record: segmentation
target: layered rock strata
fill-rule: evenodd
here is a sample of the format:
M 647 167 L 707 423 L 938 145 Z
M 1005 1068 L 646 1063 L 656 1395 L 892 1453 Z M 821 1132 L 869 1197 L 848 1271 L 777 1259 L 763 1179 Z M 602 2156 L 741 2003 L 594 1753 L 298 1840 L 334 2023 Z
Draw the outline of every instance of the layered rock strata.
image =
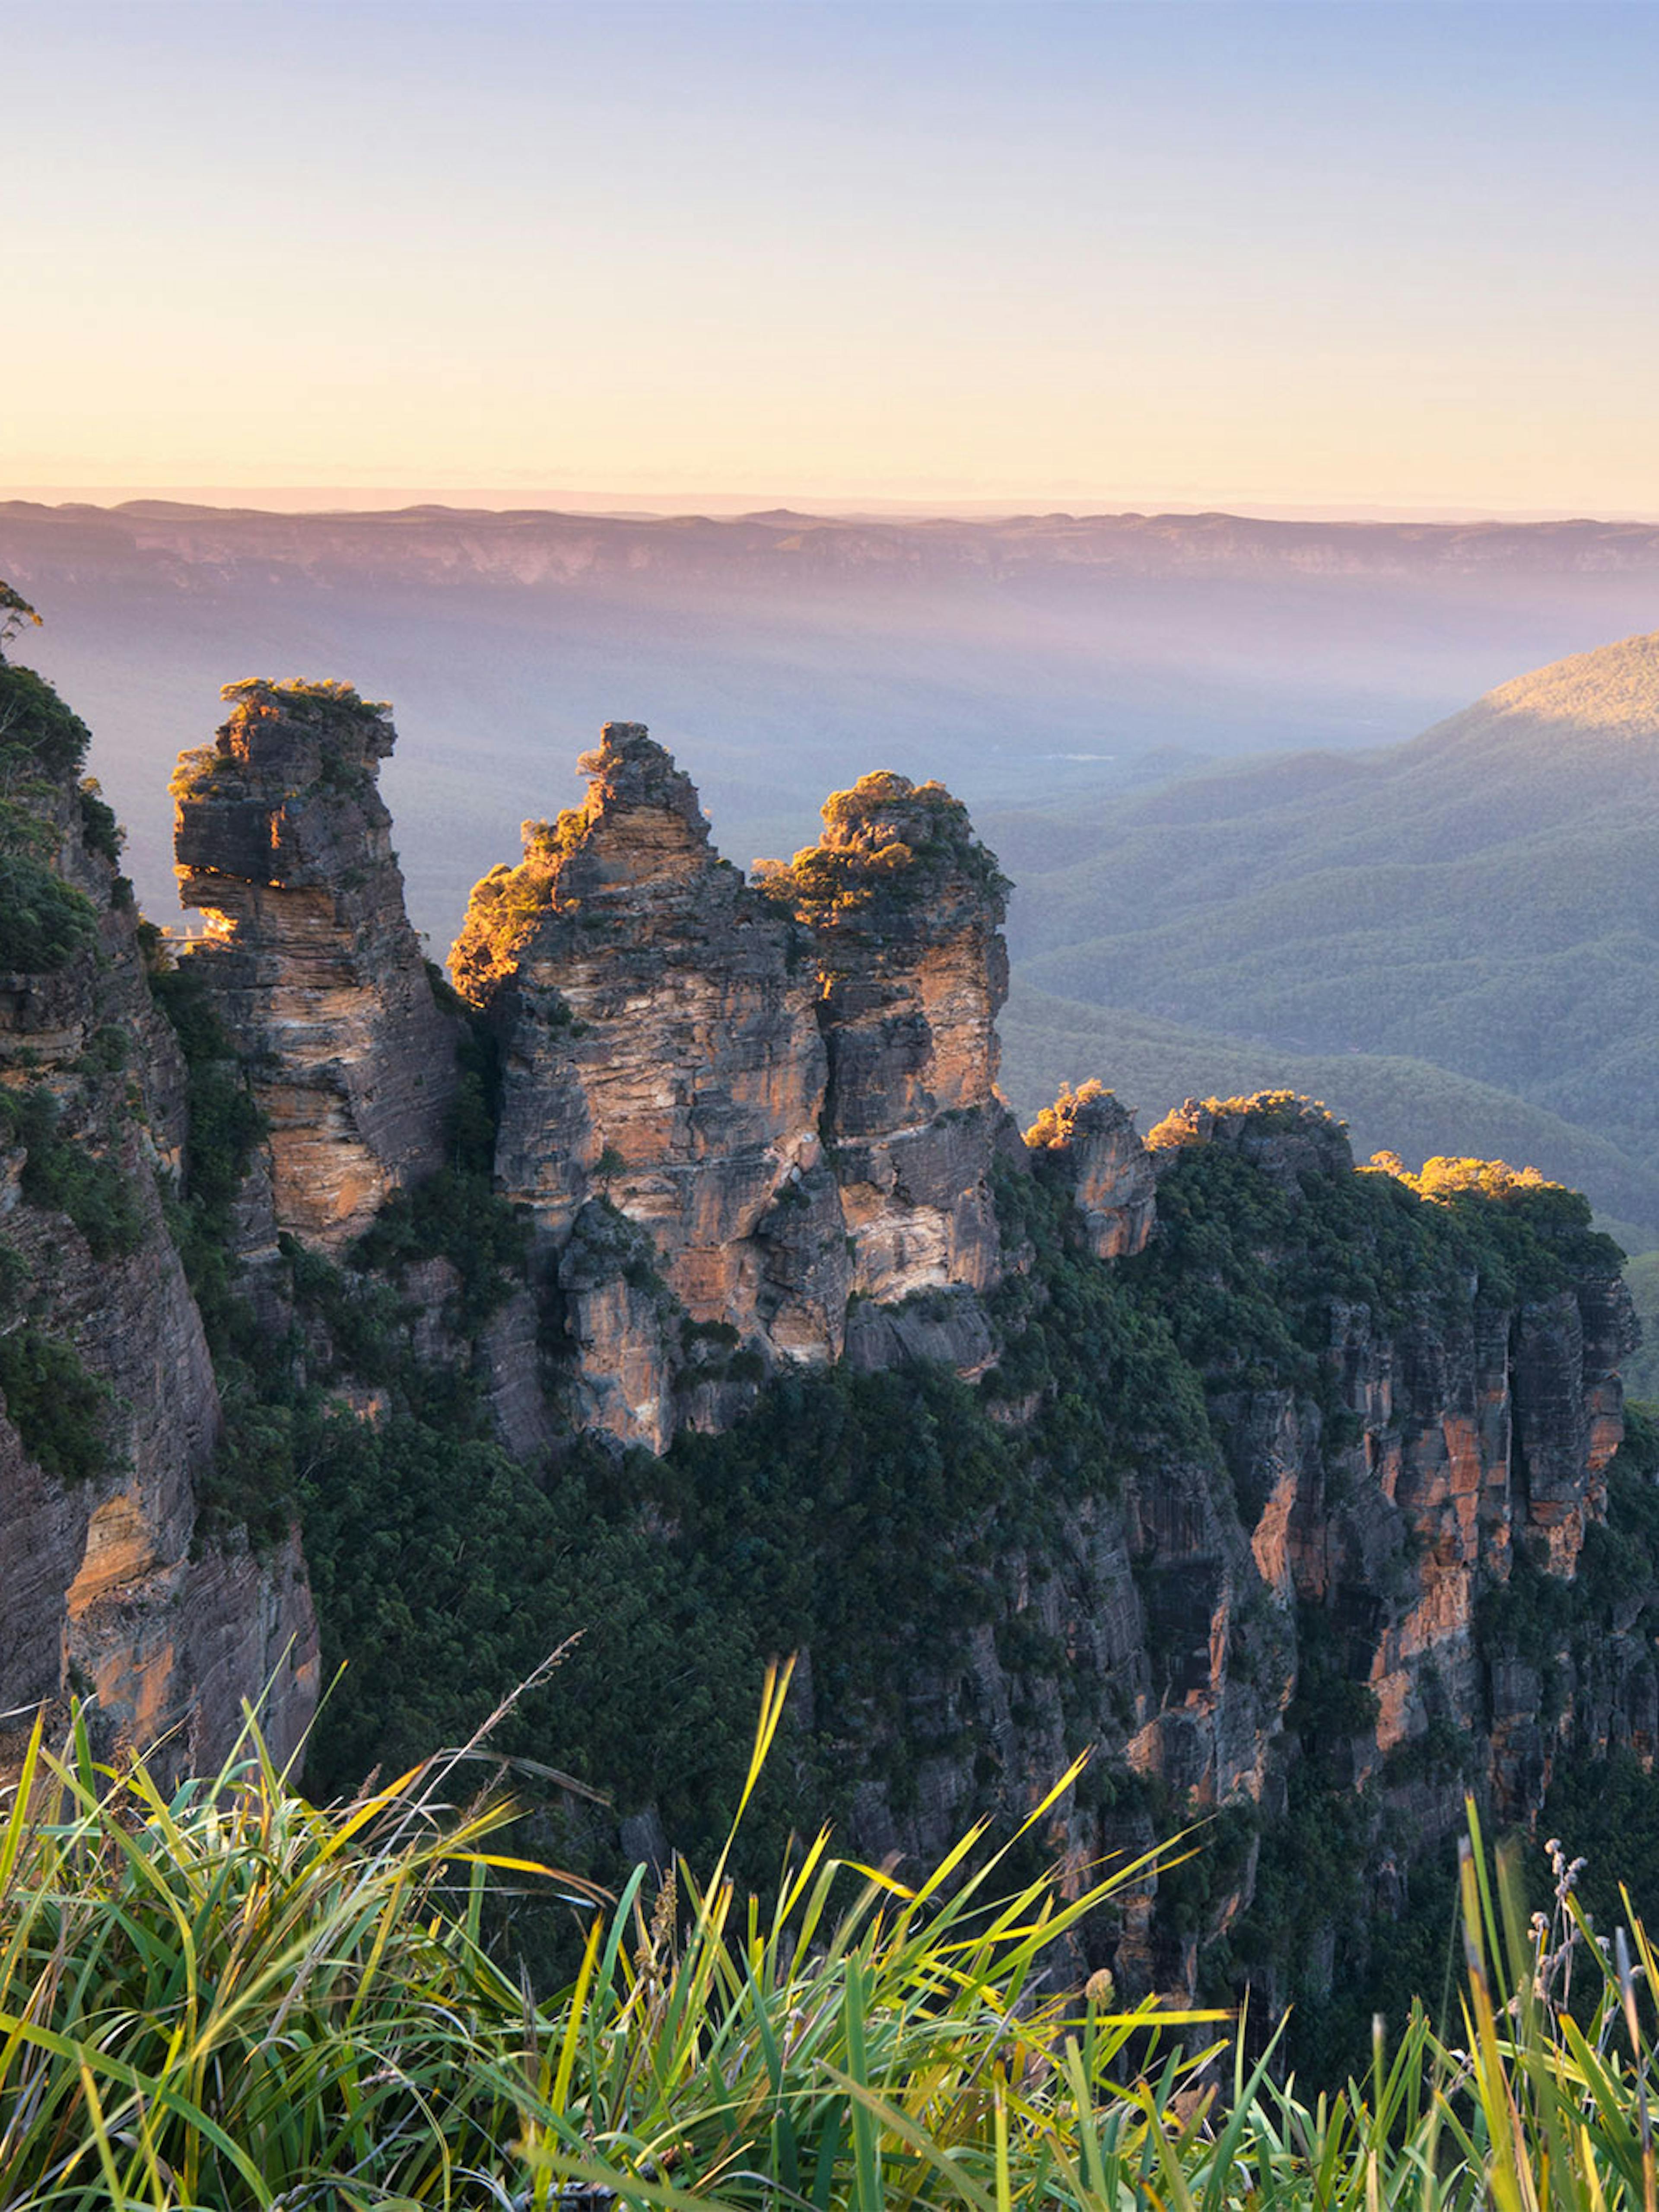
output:
M 1098 1258 L 1110 1261 L 1144 1250 L 1156 1219 L 1156 1175 L 1152 1156 L 1134 1129 L 1133 1114 L 1097 1080 L 1073 1091 L 1068 1086 L 1024 1134 L 1030 1151 L 1045 1154 L 1068 1182 L 1071 1200 L 1081 1218 L 1086 1247 Z
M 200 1318 L 166 1227 L 156 1189 L 176 1178 L 186 1146 L 185 1072 L 170 1026 L 152 1005 L 137 940 L 137 917 L 111 857 L 114 831 L 76 793 L 70 774 L 32 787 L 32 813 L 55 835 L 54 873 L 93 916 L 92 938 L 45 966 L 0 976 L 0 1330 L 18 1403 L 0 1402 L 0 1773 L 3 1777 L 38 1708 L 57 1725 L 72 1692 L 85 1696 L 95 1738 L 108 1750 L 165 1742 L 161 1772 L 211 1770 L 240 1729 L 242 1701 L 262 1699 L 266 1735 L 280 1759 L 291 1753 L 315 1709 L 318 1635 L 296 1537 L 255 1554 L 235 1535 L 203 1534 L 196 1493 L 220 1436 L 220 1406 Z M 0 665 L 0 689 L 27 675 Z
M 681 1423 L 722 1426 L 751 1396 L 753 1380 L 781 1362 L 826 1363 L 842 1355 L 852 1293 L 887 1304 L 918 1291 L 984 1289 L 997 1279 L 997 1249 L 988 1175 L 1009 1120 L 995 1093 L 994 1012 L 1006 987 L 999 880 L 954 800 L 896 778 L 873 778 L 826 807 L 825 843 L 754 887 L 714 851 L 692 785 L 641 725 L 611 723 L 581 765 L 592 780 L 586 804 L 551 823 L 526 823 L 521 865 L 499 867 L 477 886 L 451 964 L 457 988 L 491 1023 L 502 1050 L 497 1184 L 532 1212 L 562 1310 L 576 1421 L 661 1449 Z M 990 1342 L 981 1315 L 960 1316 L 948 1338 L 968 1370 L 986 1364 Z M 861 1359 L 905 1356 L 898 1338 L 864 1327 Z
M 390 842 L 391 818 L 376 787 L 380 764 L 396 742 L 386 711 L 341 684 L 246 683 L 228 687 L 233 710 L 211 746 L 184 755 L 173 781 L 180 902 L 204 914 L 208 935 L 187 949 L 238 1048 L 268 1131 L 245 1235 L 250 1250 L 284 1229 L 337 1249 L 365 1225 L 387 1195 L 441 1164 L 446 1121 L 455 1098 L 455 1025 L 440 1012 L 404 907 L 402 878 Z
M 1000 1148 L 1020 1155 L 1013 1124 L 995 1086 L 1000 1051 L 994 1022 L 1007 994 L 1007 955 L 1001 931 L 1007 889 L 993 857 L 973 835 L 965 810 L 942 787 L 882 772 L 826 801 L 822 836 L 787 867 L 763 866 L 762 884 L 811 930 L 830 1069 L 823 1124 L 854 1249 L 854 1290 L 881 1304 L 954 1284 L 987 1291 L 1000 1279 L 1001 1261 L 989 1171 Z

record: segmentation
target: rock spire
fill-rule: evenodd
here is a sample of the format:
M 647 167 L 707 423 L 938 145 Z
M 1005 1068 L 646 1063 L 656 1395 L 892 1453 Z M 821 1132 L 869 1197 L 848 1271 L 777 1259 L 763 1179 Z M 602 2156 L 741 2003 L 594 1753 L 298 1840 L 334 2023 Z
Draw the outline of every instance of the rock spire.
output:
M 554 821 L 526 823 L 521 864 L 497 867 L 477 886 L 451 964 L 457 988 L 495 1028 L 503 1054 L 499 1185 L 532 1208 L 561 1294 L 580 1418 L 659 1449 L 683 1419 L 721 1425 L 779 1362 L 835 1360 L 845 1349 L 850 1294 L 887 1304 L 920 1291 L 984 1291 L 1000 1268 L 988 1182 L 992 1154 L 1011 1124 L 995 1091 L 994 1014 L 1006 991 L 1001 881 L 959 805 L 937 787 L 876 776 L 828 802 L 823 840 L 787 867 L 763 865 L 754 886 L 714 851 L 691 783 L 640 724 L 611 723 L 581 764 L 592 780 L 586 803 Z M 981 1317 L 959 1335 L 967 1366 L 982 1365 L 989 1344 Z
M 404 905 L 402 878 L 390 841 L 391 818 L 377 787 L 379 768 L 396 742 L 387 710 L 340 684 L 252 682 L 228 687 L 233 709 L 211 746 L 183 754 L 172 786 L 181 903 L 204 914 L 209 934 L 189 951 L 239 1048 L 267 1128 L 268 1203 L 249 1213 L 249 1248 L 286 1229 L 336 1247 L 365 1225 L 386 1195 L 441 1164 L 445 1121 L 455 1093 L 453 1025 L 439 1010 Z

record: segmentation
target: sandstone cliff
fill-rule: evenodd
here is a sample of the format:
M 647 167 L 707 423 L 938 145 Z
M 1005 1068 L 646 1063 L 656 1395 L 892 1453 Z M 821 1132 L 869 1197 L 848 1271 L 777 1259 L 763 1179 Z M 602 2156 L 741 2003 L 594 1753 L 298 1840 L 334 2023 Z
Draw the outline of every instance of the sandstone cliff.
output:
M 343 685 L 249 682 L 229 687 L 234 708 L 211 746 L 183 755 L 173 784 L 180 902 L 204 913 L 209 935 L 190 951 L 238 1048 L 267 1127 L 264 1203 L 250 1208 L 244 1237 L 251 1250 L 287 1229 L 335 1249 L 364 1227 L 389 1193 L 441 1165 L 446 1120 L 455 1096 L 454 1028 L 440 1012 L 404 907 L 403 884 L 376 777 L 396 738 L 386 711 Z
M 129 890 L 114 869 L 119 835 L 94 790 L 75 787 L 86 733 L 37 678 L 0 661 L 0 704 L 13 708 L 8 802 L 0 826 L 0 937 L 31 958 L 0 975 L 0 1770 L 40 1703 L 56 1715 L 72 1690 L 94 1698 L 93 1725 L 106 1747 L 169 1739 L 163 1770 L 187 1771 L 220 1758 L 240 1724 L 240 1702 L 267 1692 L 265 1726 L 281 1757 L 293 1749 L 316 1701 L 317 1636 L 297 1542 L 289 1535 L 256 1555 L 236 1534 L 202 1530 L 196 1497 L 220 1434 L 220 1407 L 200 1318 L 163 1220 L 157 1189 L 174 1187 L 187 1140 L 185 1073 L 171 1029 L 150 1002 Z M 6 866 L 31 855 L 49 872 L 55 890 Z M 44 938 L 31 919 L 46 912 L 58 918 Z
M 981 1810 L 1017 1817 L 1079 1749 L 1094 1763 L 1043 1841 L 1071 1867 L 1213 1811 L 1203 1873 L 1146 1885 L 1119 1922 L 1085 1938 L 1129 1988 L 1338 1984 L 1377 1899 L 1392 1910 L 1471 1788 L 1504 1817 L 1529 1818 L 1565 1756 L 1659 1747 L 1659 1571 L 1608 1517 L 1632 1500 L 1618 1367 L 1632 1334 L 1614 1254 L 1574 1195 L 1492 1163 L 1353 1164 L 1341 1124 L 1299 1097 L 1188 1101 L 1149 1134 L 1097 1084 L 1063 1095 L 1021 1144 L 995 1091 L 1004 883 L 947 793 L 880 775 L 830 799 L 820 842 L 748 883 L 714 851 L 691 783 L 638 725 L 606 727 L 584 806 L 525 829 L 523 860 L 479 884 L 452 967 L 471 1013 L 466 1085 L 410 933 L 374 775 L 390 726 L 342 686 L 252 687 L 179 781 L 180 874 L 214 930 L 155 986 L 191 1054 L 156 1017 L 112 878 L 111 825 L 61 777 L 38 805 L 61 898 L 27 875 L 34 966 L 1 979 L 0 1358 L 9 1419 L 0 1429 L 0 1688 L 15 1705 L 94 1685 L 112 1735 L 182 1725 L 180 1761 L 222 1742 L 234 1698 L 280 1664 L 278 1741 L 289 1741 L 315 1687 L 305 1578 L 291 1538 L 255 1551 L 198 1510 L 222 1414 L 200 1316 L 208 1314 L 246 1504 L 304 1505 L 329 1657 L 360 1662 L 326 1723 L 317 1771 L 348 1784 L 379 1756 L 418 1756 L 577 1626 L 550 1750 L 615 1790 L 625 1838 L 696 1848 L 726 1820 L 762 1657 L 799 1650 L 788 1820 L 839 1814 L 862 1853 L 938 1853 Z M 161 1221 L 182 1172 L 197 1307 Z
M 972 834 L 964 808 L 940 787 L 888 773 L 868 775 L 825 802 L 820 842 L 798 854 L 791 867 L 763 866 L 762 883 L 811 930 L 830 1072 L 823 1124 L 854 1252 L 854 1290 L 881 1304 L 950 1284 L 989 1291 L 1000 1277 L 1000 1253 L 988 1178 L 993 1160 L 1015 1132 L 996 1087 L 999 1052 L 994 1020 L 1007 994 L 1007 955 L 1001 931 L 1007 889 L 993 857 Z
M 662 1449 L 678 1425 L 724 1426 L 752 1399 L 754 1382 L 781 1364 L 834 1362 L 845 1346 L 850 1296 L 886 1305 L 919 1291 L 987 1290 L 999 1273 L 988 1168 L 1009 1120 L 995 1093 L 994 1012 L 1006 989 L 1000 882 L 954 800 L 899 778 L 872 778 L 828 805 L 824 843 L 755 890 L 714 851 L 691 783 L 639 725 L 611 724 L 582 766 L 593 778 L 586 804 L 552 823 L 526 823 L 524 860 L 480 882 L 451 960 L 457 987 L 500 1038 L 502 1088 L 496 1179 L 507 1196 L 532 1208 L 562 1309 L 574 1421 Z M 941 1346 L 981 1366 L 990 1346 L 981 1317 L 951 1307 Z M 860 1356 L 871 1364 L 903 1352 L 878 1322 L 860 1316 Z

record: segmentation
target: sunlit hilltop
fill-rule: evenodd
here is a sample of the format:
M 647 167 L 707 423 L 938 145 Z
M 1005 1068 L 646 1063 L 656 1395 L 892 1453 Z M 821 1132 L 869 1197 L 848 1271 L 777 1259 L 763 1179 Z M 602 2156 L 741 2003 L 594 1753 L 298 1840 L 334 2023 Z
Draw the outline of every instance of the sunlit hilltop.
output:
M 1564 735 L 1569 729 L 1578 744 L 1607 735 L 1643 739 L 1659 736 L 1659 632 L 1651 632 L 1559 660 L 1503 684 L 1425 735 L 1424 744 L 1478 742 L 1484 732 L 1508 744 L 1552 728 Z

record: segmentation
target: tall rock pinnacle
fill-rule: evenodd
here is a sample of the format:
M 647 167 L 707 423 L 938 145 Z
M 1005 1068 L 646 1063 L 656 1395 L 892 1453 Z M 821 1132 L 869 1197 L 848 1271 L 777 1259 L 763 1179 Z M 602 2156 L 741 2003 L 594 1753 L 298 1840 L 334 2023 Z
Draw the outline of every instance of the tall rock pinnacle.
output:
M 390 842 L 390 817 L 377 788 L 379 765 L 396 743 L 386 710 L 336 683 L 275 684 L 257 680 L 228 688 L 234 708 L 212 746 L 183 755 L 172 785 L 181 902 L 205 914 L 210 935 L 190 951 L 240 1052 L 267 1124 L 268 1220 L 250 1224 L 249 1240 L 286 1228 L 333 1246 L 363 1227 L 388 1192 L 441 1164 L 445 1121 L 455 1089 L 453 1026 L 439 1011 L 404 903 L 403 881 Z
M 723 1425 L 757 1377 L 781 1361 L 833 1361 L 846 1347 L 849 1294 L 886 1302 L 917 1291 L 981 1290 L 996 1279 L 998 1260 L 988 1170 L 1008 1115 L 995 1096 L 994 1013 L 1006 988 L 1000 878 L 958 805 L 937 787 L 878 776 L 829 802 L 825 842 L 752 886 L 712 848 L 693 787 L 640 725 L 612 723 L 582 765 L 593 779 L 584 806 L 524 827 L 524 861 L 479 883 L 451 963 L 458 988 L 492 1021 L 504 1055 L 497 1182 L 534 1212 L 562 1297 L 578 1420 L 660 1447 L 683 1421 Z M 904 1350 L 862 1322 L 859 1357 L 875 1362 Z M 980 1316 L 961 1364 L 983 1364 L 989 1341 Z
M 995 1087 L 1000 1054 L 994 1020 L 1007 994 L 1007 954 L 1001 932 L 1007 888 L 993 856 L 973 834 L 965 808 L 939 785 L 878 772 L 825 801 L 820 842 L 799 853 L 789 867 L 762 864 L 762 884 L 812 932 L 830 1072 L 823 1124 L 855 1252 L 854 1290 L 879 1302 L 951 1284 L 986 1290 L 997 1281 L 1000 1266 L 988 1170 L 1000 1144 L 1020 1153 L 1011 1117 Z
M 526 823 L 522 864 L 496 869 L 477 886 L 451 967 L 459 990 L 489 1014 L 503 1046 L 503 1097 L 496 1178 L 507 1196 L 530 1205 L 544 1242 L 562 1249 L 557 1271 L 580 1370 L 577 1416 L 661 1447 L 678 1421 L 673 1389 L 684 1346 L 750 1340 L 763 1358 L 831 1358 L 840 1352 L 847 1289 L 845 1237 L 817 1133 L 828 1066 L 815 1013 L 816 985 L 796 927 L 714 852 L 692 785 L 641 725 L 612 722 L 581 764 L 593 779 L 586 805 L 550 823 Z M 689 1376 L 718 1381 L 720 1358 L 707 1356 Z

